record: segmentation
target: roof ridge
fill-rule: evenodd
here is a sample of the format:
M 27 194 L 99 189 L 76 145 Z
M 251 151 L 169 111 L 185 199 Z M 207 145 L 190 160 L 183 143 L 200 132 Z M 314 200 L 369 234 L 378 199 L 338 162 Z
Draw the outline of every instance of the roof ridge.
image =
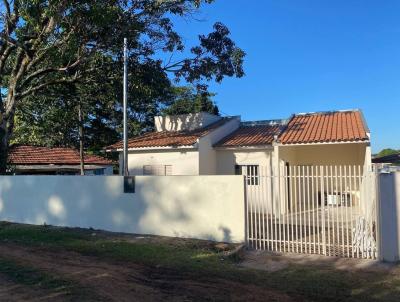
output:
M 349 109 L 331 110 L 321 111 L 309 112 L 295 113 L 292 115 L 297 116 L 311 115 L 326 114 L 340 113 L 349 112 L 361 112 L 361 109 L 357 108 L 352 108 L 354 109 Z
M 246 121 L 241 121 L 240 126 L 248 127 L 255 126 L 268 126 L 283 125 L 287 123 L 288 121 L 288 119 L 267 119 L 269 120 L 264 120 Z

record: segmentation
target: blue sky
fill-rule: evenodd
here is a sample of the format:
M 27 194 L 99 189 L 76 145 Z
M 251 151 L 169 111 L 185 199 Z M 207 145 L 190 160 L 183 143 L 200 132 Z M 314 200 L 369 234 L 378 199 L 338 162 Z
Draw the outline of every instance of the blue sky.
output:
M 223 113 L 231 115 L 241 115 L 243 120 L 270 119 L 288 117 L 291 113 L 342 109 L 359 108 L 363 110 L 372 134 L 372 147 L 375 152 L 383 148 L 390 147 L 400 149 L 400 1 L 334 0 L 277 0 L 273 1 L 217 0 L 214 4 L 203 6 L 200 13 L 195 16 L 202 21 L 179 20 L 176 25 L 188 45 L 195 44 L 198 34 L 210 32 L 214 23 L 219 20 L 230 28 L 233 39 L 247 54 L 245 61 L 246 76 L 240 79 L 225 79 L 222 84 L 210 84 L 210 90 L 217 93 L 215 100 Z

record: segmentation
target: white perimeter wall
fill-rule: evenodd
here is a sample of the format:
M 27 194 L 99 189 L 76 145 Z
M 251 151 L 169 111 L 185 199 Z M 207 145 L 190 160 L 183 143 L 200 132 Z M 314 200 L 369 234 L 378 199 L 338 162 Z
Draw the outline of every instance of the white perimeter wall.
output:
M 138 151 L 136 152 L 130 151 L 128 155 L 128 159 L 129 171 L 130 175 L 143 175 L 143 165 L 172 165 L 172 175 L 199 175 L 199 156 L 197 150 L 182 149 L 181 151 L 160 150 L 160 151 L 155 150 L 145 151 Z M 120 153 L 120 157 L 122 157 L 122 153 Z M 122 166 L 120 163 L 120 169 Z
M 234 242 L 242 242 L 245 238 L 245 223 L 243 178 L 239 176 L 142 176 L 136 177 L 136 193 L 123 193 L 123 176 L 99 176 L 95 177 L 75 176 L 1 176 L 0 181 L 0 220 L 4 220 L 23 223 L 40 224 L 46 223 L 52 225 L 101 229 L 122 232 L 186 237 Z

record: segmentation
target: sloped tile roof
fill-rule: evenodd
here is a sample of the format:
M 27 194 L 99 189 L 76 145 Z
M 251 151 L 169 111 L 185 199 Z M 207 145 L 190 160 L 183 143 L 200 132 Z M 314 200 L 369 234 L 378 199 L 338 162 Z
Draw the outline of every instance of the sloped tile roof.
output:
M 200 137 L 202 137 L 231 120 L 232 118 L 227 117 L 220 120 L 208 126 L 203 128 L 190 131 L 170 131 L 152 132 L 146 133 L 140 136 L 134 137 L 128 140 L 128 148 L 135 148 L 158 147 L 169 147 L 190 146 L 194 145 Z M 123 142 L 121 141 L 105 148 L 107 150 L 117 150 L 123 148 Z
M 353 110 L 349 111 L 341 111 L 321 113 L 300 114 L 294 116 L 289 122 L 286 129 L 282 133 L 279 138 L 279 141 L 283 144 L 288 144 L 332 142 L 365 141 L 370 140 L 367 134 L 368 130 L 363 120 L 362 113 L 358 110 Z
M 241 125 L 238 129 L 217 143 L 216 142 L 215 147 L 229 147 L 248 146 L 267 145 L 272 144 L 275 135 L 278 135 L 280 131 L 280 125 L 257 125 L 251 126 L 245 125 Z
M 15 165 L 28 165 L 46 164 L 69 165 L 76 165 L 80 164 L 80 160 L 79 151 L 71 148 L 64 148 L 60 147 L 54 148 L 43 147 L 23 145 L 15 145 L 10 148 L 9 157 L 9 163 Z M 110 165 L 114 163 L 112 161 L 107 159 L 100 156 L 86 154 L 84 158 L 85 164 L 104 165 Z

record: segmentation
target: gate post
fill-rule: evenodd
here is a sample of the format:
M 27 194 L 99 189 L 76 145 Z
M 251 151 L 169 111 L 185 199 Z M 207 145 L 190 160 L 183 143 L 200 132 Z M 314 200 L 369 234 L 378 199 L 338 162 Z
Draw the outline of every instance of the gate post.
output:
M 243 175 L 244 194 L 243 196 L 244 198 L 244 218 L 245 226 L 244 230 L 245 240 L 245 244 L 248 249 L 249 245 L 249 224 L 248 201 L 248 195 L 247 188 L 246 175 Z
M 379 258 L 381 261 L 396 262 L 400 260 L 400 172 L 393 172 L 389 173 L 382 173 L 378 174 L 377 205 L 378 230 Z

